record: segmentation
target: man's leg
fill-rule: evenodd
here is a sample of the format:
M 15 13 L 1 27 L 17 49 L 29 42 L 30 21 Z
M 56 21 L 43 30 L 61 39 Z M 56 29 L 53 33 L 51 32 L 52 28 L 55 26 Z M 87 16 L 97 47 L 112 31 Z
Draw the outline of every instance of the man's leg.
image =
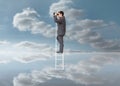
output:
M 64 36 L 60 35 L 56 37 L 58 38 L 57 39 L 60 45 L 59 48 L 59 52 L 62 53 L 63 53 L 63 48 L 64 46 L 63 41 L 63 37 Z

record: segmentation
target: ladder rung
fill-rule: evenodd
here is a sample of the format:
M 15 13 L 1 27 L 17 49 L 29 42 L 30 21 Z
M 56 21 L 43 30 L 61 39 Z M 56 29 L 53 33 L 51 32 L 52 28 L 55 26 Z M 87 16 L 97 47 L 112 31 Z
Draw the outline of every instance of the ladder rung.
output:
M 64 69 L 64 66 L 60 66 L 56 65 L 55 69 L 59 69 L 60 68 Z
M 62 54 L 54 54 L 57 56 L 65 56 Z
M 66 68 L 61 67 L 57 68 L 59 67 L 55 68 L 55 69 L 60 70 L 64 70 Z
M 65 59 L 57 58 L 54 60 L 63 60 Z

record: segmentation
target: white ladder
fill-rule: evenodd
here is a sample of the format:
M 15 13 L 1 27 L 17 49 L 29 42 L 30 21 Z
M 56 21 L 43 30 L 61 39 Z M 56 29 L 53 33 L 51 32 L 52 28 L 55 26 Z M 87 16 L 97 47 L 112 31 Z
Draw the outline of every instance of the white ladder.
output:
M 56 53 L 58 49 L 58 43 L 56 38 L 57 36 L 57 32 L 56 30 L 55 39 L 55 70 L 64 70 L 65 69 L 64 64 L 65 64 L 64 61 L 64 52 L 62 53 Z
M 55 70 L 64 70 L 65 69 L 64 64 L 65 64 L 64 61 L 64 53 L 60 54 L 57 54 L 55 51 Z

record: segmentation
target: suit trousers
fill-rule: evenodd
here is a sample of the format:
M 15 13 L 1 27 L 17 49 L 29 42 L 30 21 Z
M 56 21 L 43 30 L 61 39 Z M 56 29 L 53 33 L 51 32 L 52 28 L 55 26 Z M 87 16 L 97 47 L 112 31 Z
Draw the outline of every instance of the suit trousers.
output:
M 64 35 L 58 35 L 57 38 L 57 40 L 60 46 L 59 47 L 59 51 L 62 52 L 63 52 L 63 46 L 64 48 L 63 39 Z

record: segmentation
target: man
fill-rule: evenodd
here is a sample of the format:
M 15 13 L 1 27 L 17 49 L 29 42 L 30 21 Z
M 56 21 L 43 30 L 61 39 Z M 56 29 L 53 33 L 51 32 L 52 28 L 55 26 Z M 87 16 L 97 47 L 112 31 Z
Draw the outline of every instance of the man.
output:
M 59 43 L 60 44 L 59 51 L 56 52 L 59 53 L 63 53 L 63 46 L 64 48 L 63 38 L 66 32 L 66 22 L 65 18 L 64 13 L 63 11 L 59 11 L 58 13 L 54 13 L 54 17 L 53 15 L 54 19 L 54 20 L 57 24 L 58 29 L 57 30 L 57 40 Z

